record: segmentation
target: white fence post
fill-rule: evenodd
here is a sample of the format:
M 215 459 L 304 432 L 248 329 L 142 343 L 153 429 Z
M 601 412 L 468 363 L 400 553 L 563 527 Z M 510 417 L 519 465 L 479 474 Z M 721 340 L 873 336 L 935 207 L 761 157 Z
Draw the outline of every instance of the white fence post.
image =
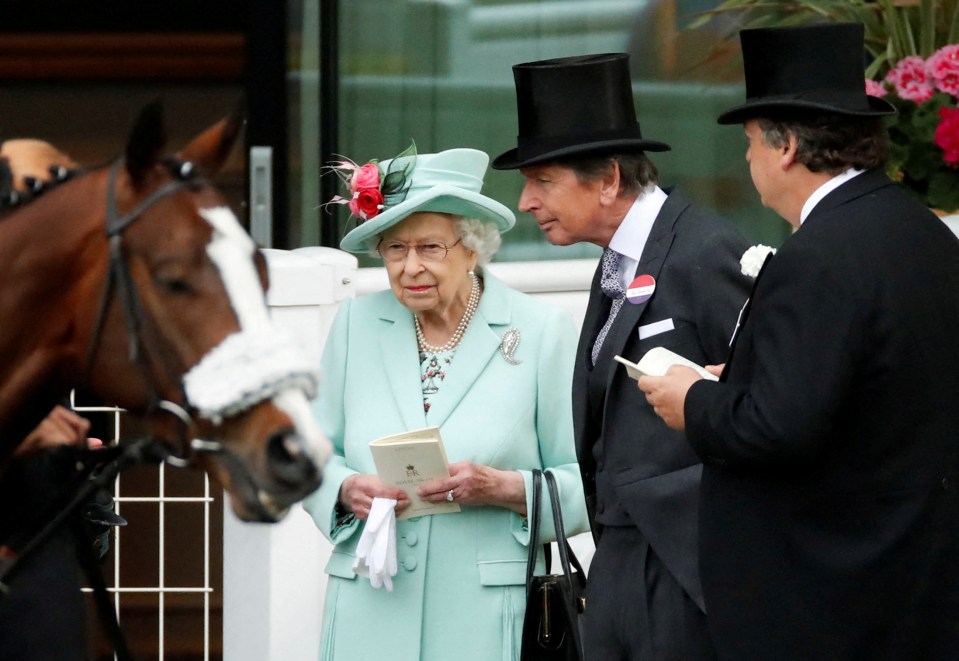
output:
M 326 579 L 323 569 L 330 554 L 330 546 L 301 507 L 295 506 L 284 520 L 277 524 L 253 524 L 240 522 L 232 513 L 227 502 L 224 520 L 224 542 L 223 657 L 232 661 L 312 661 L 318 658 L 323 600 Z M 313 365 L 318 366 L 327 333 L 340 301 L 353 295 L 357 260 L 352 255 L 330 248 L 312 247 L 292 251 L 265 250 L 271 283 L 267 298 L 274 321 L 295 337 Z

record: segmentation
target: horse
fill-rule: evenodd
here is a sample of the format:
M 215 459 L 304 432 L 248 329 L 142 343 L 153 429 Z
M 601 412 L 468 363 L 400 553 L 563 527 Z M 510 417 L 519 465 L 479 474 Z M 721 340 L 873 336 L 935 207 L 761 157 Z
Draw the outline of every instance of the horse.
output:
M 75 169 L 57 149 L 42 153 L 20 143 L 34 160 L 14 156 L 12 166 L 28 163 L 29 176 L 16 179 L 21 190 L 0 199 L 0 267 L 0 472 L 26 434 L 74 388 L 119 407 L 143 422 L 171 464 L 199 466 L 228 491 L 234 512 L 241 520 L 278 522 L 293 504 L 317 488 L 331 448 L 310 413 L 309 402 L 316 384 L 315 368 L 301 363 L 301 353 L 271 322 L 265 298 L 268 282 L 265 259 L 209 179 L 220 170 L 243 126 L 242 113 L 236 111 L 194 137 L 179 153 L 166 153 L 162 106 L 156 101 L 142 109 L 128 136 L 124 156 L 96 167 Z M 50 177 L 37 175 L 45 164 Z

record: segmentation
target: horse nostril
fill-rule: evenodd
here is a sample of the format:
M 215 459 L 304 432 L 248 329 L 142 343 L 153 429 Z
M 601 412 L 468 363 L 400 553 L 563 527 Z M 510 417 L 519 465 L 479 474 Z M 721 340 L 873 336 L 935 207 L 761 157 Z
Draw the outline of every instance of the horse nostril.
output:
M 270 470 L 277 479 L 293 489 L 298 489 L 306 486 L 315 487 L 318 480 L 318 468 L 309 456 L 304 452 L 302 442 L 299 436 L 290 429 L 273 435 L 267 442 L 267 455 Z
M 299 444 L 295 433 L 291 430 L 285 430 L 275 434 L 268 439 L 267 444 L 267 450 L 269 461 L 271 466 L 281 465 L 291 463 L 295 463 L 302 454 L 302 449 Z

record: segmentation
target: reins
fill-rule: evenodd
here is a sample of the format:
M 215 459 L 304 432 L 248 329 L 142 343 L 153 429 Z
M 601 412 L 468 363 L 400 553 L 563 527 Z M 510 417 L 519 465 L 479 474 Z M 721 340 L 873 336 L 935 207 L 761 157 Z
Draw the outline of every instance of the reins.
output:
M 132 659 L 124 634 L 120 628 L 115 610 L 109 596 L 107 587 L 94 555 L 89 534 L 83 520 L 78 516 L 80 508 L 99 490 L 109 486 L 119 473 L 130 466 L 148 463 L 159 463 L 165 458 L 152 438 L 140 438 L 122 445 L 100 450 L 86 450 L 77 461 L 77 474 L 73 480 L 75 489 L 66 506 L 61 509 L 18 549 L 0 545 L 0 598 L 10 591 L 9 583 L 23 566 L 25 561 L 41 548 L 62 526 L 69 524 L 76 541 L 80 564 L 92 589 L 99 616 L 114 649 L 117 659 L 124 661 Z

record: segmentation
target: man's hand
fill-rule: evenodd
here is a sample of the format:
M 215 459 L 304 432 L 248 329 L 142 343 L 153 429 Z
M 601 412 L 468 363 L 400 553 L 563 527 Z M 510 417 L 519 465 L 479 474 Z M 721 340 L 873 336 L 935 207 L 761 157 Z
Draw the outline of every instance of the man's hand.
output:
M 686 395 L 691 385 L 702 378 L 693 370 L 687 367 L 673 365 L 662 377 L 650 376 L 643 376 L 638 381 L 638 387 L 645 393 L 647 401 L 652 405 L 655 413 L 660 416 L 669 427 L 681 431 L 685 431 L 684 407 Z
M 74 445 L 80 447 L 86 446 L 92 449 L 103 445 L 101 440 L 86 437 L 90 427 L 90 421 L 65 407 L 57 405 L 47 416 L 24 440 L 17 448 L 15 452 L 17 456 L 61 445 Z

